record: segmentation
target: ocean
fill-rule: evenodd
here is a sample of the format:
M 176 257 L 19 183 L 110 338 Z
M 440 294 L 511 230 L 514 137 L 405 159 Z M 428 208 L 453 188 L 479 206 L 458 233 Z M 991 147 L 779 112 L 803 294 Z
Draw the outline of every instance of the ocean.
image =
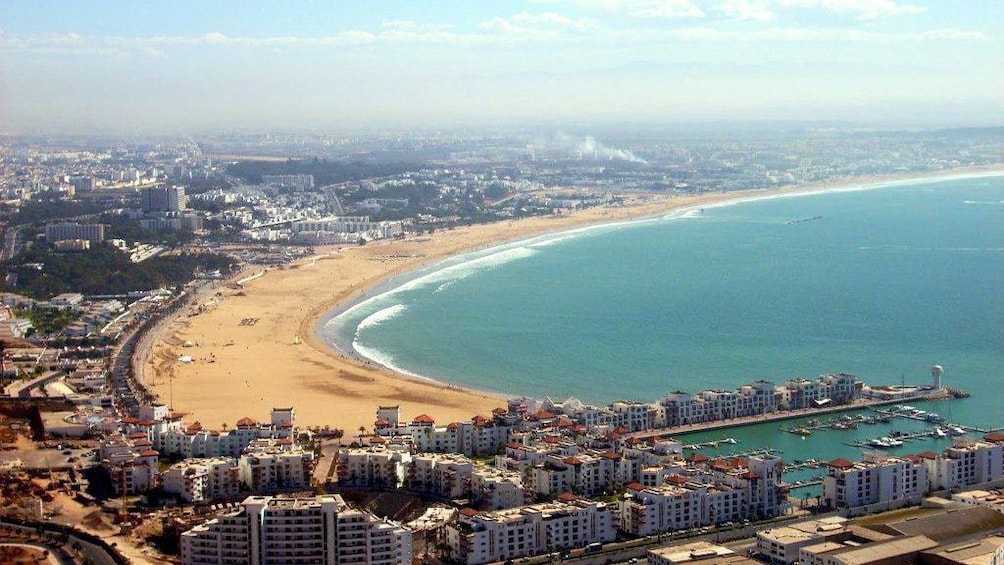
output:
M 674 390 L 729 389 L 760 378 L 776 382 L 832 372 L 852 373 L 871 384 L 928 383 L 933 364 L 944 366 L 944 384 L 971 392 L 973 398 L 928 404 L 954 422 L 990 427 L 1004 426 L 1004 221 L 1004 176 L 886 183 L 877 188 L 758 199 L 539 237 L 451 259 L 389 283 L 362 302 L 323 321 L 318 331 L 327 342 L 403 372 L 473 389 L 559 400 L 572 396 L 593 404 L 623 399 L 653 401 Z M 734 435 L 746 447 L 775 445 L 787 451 L 815 441 L 780 432 L 776 423 L 739 430 L 706 434 L 693 442 Z M 860 450 L 844 445 L 827 453 L 859 457 Z M 852 432 L 876 437 L 890 430 L 868 426 Z

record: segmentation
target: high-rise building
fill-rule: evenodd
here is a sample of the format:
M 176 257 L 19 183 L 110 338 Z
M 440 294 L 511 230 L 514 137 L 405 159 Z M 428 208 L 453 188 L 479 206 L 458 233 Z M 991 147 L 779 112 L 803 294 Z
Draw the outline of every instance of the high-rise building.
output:
M 287 498 L 255 496 L 246 499 L 241 510 L 209 521 L 182 534 L 181 539 L 182 562 L 186 565 L 240 564 L 257 565 L 272 563 L 317 563 L 331 565 L 338 563 L 367 563 L 371 565 L 410 565 L 413 559 L 412 532 L 398 524 L 380 519 L 366 512 L 349 508 L 339 495 L 303 498 Z
M 45 226 L 45 238 L 49 243 L 68 240 L 81 240 L 99 243 L 104 241 L 104 225 L 98 224 L 59 223 Z
M 186 199 L 184 187 L 174 186 L 176 187 L 150 187 L 143 190 L 142 195 L 142 209 L 144 213 L 171 212 L 176 212 L 186 210 Z
M 94 176 L 83 176 L 79 177 L 75 177 L 70 181 L 76 192 L 80 193 L 93 191 L 96 186 L 96 182 Z

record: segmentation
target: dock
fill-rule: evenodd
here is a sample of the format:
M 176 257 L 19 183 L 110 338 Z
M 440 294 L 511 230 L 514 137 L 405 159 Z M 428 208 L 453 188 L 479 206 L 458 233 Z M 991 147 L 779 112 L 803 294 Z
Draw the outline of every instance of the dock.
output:
M 818 468 L 824 465 L 824 463 L 813 459 L 808 460 L 799 462 L 800 463 L 793 463 L 791 464 L 785 463 L 784 468 L 784 472 L 796 471 L 803 469 L 813 469 Z
M 797 483 L 786 483 L 782 486 L 785 486 L 791 491 L 799 489 L 822 485 L 823 481 L 822 477 L 816 477 L 806 481 L 801 481 Z
M 665 428 L 658 428 L 633 432 L 628 436 L 644 440 L 660 438 L 666 439 L 693 433 L 712 431 L 776 421 L 781 421 L 800 418 L 810 418 L 825 415 L 853 411 L 873 409 L 880 406 L 899 404 L 908 401 L 916 401 L 929 400 L 926 394 L 920 396 L 885 400 L 860 399 L 852 404 L 847 404 L 817 408 L 806 408 L 795 410 L 788 410 L 724 420 L 697 423 Z
M 894 436 L 887 436 L 891 438 L 905 443 L 919 439 L 929 439 L 933 436 L 930 431 L 926 430 L 925 431 L 910 433 L 901 433 Z M 863 440 L 865 441 L 844 442 L 845 445 L 861 448 L 880 449 L 883 447 L 871 445 L 868 440 Z
M 731 437 L 727 437 L 717 440 L 710 440 L 705 442 L 693 444 L 686 444 L 683 448 L 687 450 L 695 450 L 707 447 L 717 447 L 721 444 L 732 445 L 737 444 L 739 441 Z
M 754 456 L 763 456 L 780 455 L 783 450 L 772 448 L 762 448 L 753 450 L 724 453 L 716 455 L 716 458 L 730 459 L 741 458 L 746 458 Z
M 894 418 L 892 417 L 907 419 L 929 423 L 936 426 L 949 427 L 947 426 L 957 427 L 966 431 L 981 434 L 987 434 L 1004 430 L 1004 428 L 999 427 L 995 428 L 984 428 L 976 426 L 946 422 L 931 422 L 924 416 L 917 416 L 903 412 L 889 410 L 885 410 L 877 408 L 873 411 L 885 417 Z

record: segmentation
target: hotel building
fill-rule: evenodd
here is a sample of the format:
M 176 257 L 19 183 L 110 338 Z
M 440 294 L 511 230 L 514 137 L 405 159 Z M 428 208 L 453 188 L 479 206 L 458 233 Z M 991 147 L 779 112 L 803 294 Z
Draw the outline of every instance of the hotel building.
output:
M 243 509 L 200 525 L 182 534 L 181 539 L 182 562 L 186 565 L 211 565 L 222 564 L 263 565 L 271 563 L 318 563 L 330 565 L 341 563 L 366 563 L 372 565 L 412 565 L 413 555 L 411 531 L 395 523 L 381 520 L 369 513 L 349 508 L 338 495 L 306 498 L 250 497 L 243 502 Z
M 559 497 L 559 501 L 491 512 L 481 512 L 468 508 L 461 511 L 456 522 L 446 526 L 450 558 L 469 565 L 478 565 L 491 562 L 498 562 L 550 552 L 585 546 L 592 543 L 613 541 L 616 537 L 614 508 L 603 503 L 588 501 L 568 495 Z
M 864 460 L 860 462 L 852 462 L 845 459 L 836 459 L 826 464 L 827 472 L 823 479 L 823 504 L 832 508 L 853 508 L 880 503 L 887 503 L 893 506 L 899 506 L 918 501 L 928 491 L 928 470 L 923 463 L 913 459 L 888 457 L 880 451 L 866 453 Z

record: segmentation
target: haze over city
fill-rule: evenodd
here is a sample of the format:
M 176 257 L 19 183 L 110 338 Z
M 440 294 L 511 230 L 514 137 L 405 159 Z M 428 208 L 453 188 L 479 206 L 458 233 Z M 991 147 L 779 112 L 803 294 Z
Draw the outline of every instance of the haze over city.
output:
M 1004 0 L 50 0 L 0 0 L 0 563 L 221 565 L 1004 565 L 1004 413 L 1001 409 L 1004 229 Z
M 0 4 L 0 130 L 11 132 L 165 131 L 286 128 L 401 129 L 506 123 L 547 124 L 629 121 L 829 120 L 914 126 L 994 125 L 1002 121 L 1001 5 L 993 1 L 855 0 L 558 0 L 436 3 L 386 2 L 207 3 L 203 2 L 37 2 L 13 0 Z

